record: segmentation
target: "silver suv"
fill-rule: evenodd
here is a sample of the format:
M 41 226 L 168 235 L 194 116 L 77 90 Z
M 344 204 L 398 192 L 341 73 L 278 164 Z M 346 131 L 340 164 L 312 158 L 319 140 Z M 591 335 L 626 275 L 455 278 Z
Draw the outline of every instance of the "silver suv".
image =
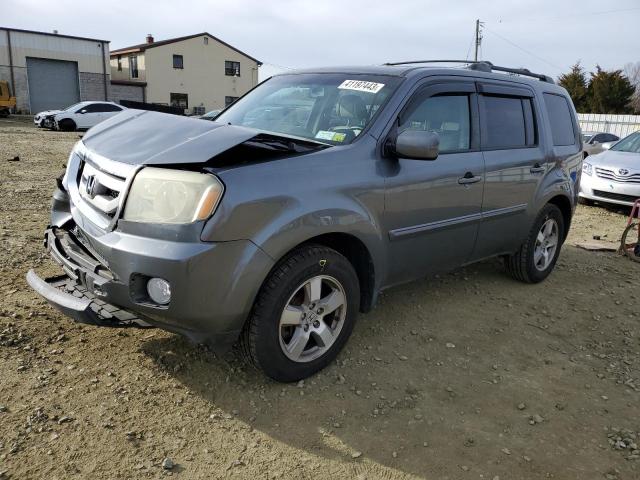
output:
M 372 309 L 381 289 L 494 256 L 504 257 L 507 271 L 518 280 L 534 283 L 544 280 L 553 269 L 573 216 L 581 173 L 582 143 L 575 112 L 567 92 L 546 76 L 480 62 L 450 69 L 430 62 L 410 62 L 372 67 L 332 68 L 279 75 L 266 80 L 211 122 L 131 109 L 91 129 L 75 147 L 54 196 L 50 226 L 45 230 L 46 247 L 65 274 L 44 281 L 30 270 L 28 284 L 59 309 L 79 322 L 112 326 L 160 327 L 222 350 L 237 342 L 250 361 L 274 379 L 289 382 L 307 377 L 327 365 L 346 343 L 359 313 Z

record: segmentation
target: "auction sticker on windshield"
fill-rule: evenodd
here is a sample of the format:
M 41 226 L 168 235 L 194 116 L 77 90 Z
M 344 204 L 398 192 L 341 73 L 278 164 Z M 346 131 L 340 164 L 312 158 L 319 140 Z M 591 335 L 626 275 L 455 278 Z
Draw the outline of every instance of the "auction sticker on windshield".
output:
M 338 132 L 326 131 L 321 130 L 316 134 L 315 138 L 317 139 L 333 141 L 338 142 L 343 142 L 346 137 L 346 134 Z
M 373 82 L 356 80 L 345 80 L 342 84 L 338 86 L 338 89 L 344 89 L 353 90 L 372 93 L 378 93 L 385 85 L 385 84 Z

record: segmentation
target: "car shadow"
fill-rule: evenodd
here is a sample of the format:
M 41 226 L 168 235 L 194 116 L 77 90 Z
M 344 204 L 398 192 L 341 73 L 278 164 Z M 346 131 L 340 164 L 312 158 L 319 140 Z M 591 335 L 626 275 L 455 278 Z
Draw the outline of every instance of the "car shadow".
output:
M 507 278 L 497 260 L 491 260 L 442 276 L 386 290 L 372 313 L 361 315 L 347 346 L 325 370 L 296 385 L 273 382 L 248 365 L 235 351 L 218 357 L 203 347 L 195 347 L 179 336 L 148 340 L 140 348 L 156 365 L 211 405 L 211 421 L 240 421 L 278 441 L 317 456 L 353 464 L 354 477 L 362 471 L 370 478 L 397 478 L 398 472 L 430 478 L 456 478 L 472 465 L 474 473 L 492 479 L 496 473 L 509 478 L 518 464 L 531 474 L 543 476 L 555 463 L 548 457 L 546 465 L 534 466 L 524 462 L 533 447 L 528 419 L 532 412 L 516 409 L 517 402 L 539 403 L 541 410 L 554 411 L 554 404 L 572 398 L 572 387 L 565 384 L 562 369 L 575 348 L 571 338 L 550 334 L 536 324 L 536 315 L 548 314 L 536 306 L 543 291 L 552 302 L 567 303 L 561 288 L 562 275 L 555 273 L 545 284 L 525 285 Z M 567 444 L 577 419 L 567 414 L 566 421 Z M 565 434 L 549 433 L 554 443 L 561 442 Z M 557 468 L 562 468 L 565 455 L 557 457 Z M 580 456 L 580 461 L 590 463 L 589 457 Z M 508 458 L 513 450 L 521 455 Z

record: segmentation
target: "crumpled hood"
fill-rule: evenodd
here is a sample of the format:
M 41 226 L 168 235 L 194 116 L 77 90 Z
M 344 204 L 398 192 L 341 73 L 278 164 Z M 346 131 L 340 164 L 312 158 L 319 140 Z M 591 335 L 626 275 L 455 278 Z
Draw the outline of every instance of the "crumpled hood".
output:
M 256 136 L 259 132 L 248 128 L 228 125 L 197 119 L 150 111 L 129 109 L 93 127 L 83 136 L 83 142 L 89 150 L 114 161 L 135 165 L 184 164 L 202 163 L 227 150 Z
M 594 165 L 616 169 L 623 168 L 628 170 L 631 172 L 640 172 L 640 153 L 636 153 L 608 150 L 598 154 L 588 157 L 585 161 Z
M 43 118 L 41 117 L 57 114 L 63 112 L 63 110 L 45 110 L 47 111 L 38 112 L 36 115 L 36 117 Z

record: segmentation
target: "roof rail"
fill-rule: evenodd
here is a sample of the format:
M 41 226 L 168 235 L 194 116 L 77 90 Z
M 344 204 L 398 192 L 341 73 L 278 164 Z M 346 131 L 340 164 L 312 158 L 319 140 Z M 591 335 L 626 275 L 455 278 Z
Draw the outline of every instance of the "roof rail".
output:
M 541 81 L 549 83 L 555 83 L 553 79 L 547 75 L 535 73 L 523 68 L 513 68 L 497 66 L 488 61 L 457 60 L 446 59 L 442 60 L 422 60 L 398 62 L 388 62 L 383 65 L 393 66 L 414 64 L 433 63 L 453 63 L 466 64 L 468 69 L 486 72 L 498 71 L 536 78 Z

